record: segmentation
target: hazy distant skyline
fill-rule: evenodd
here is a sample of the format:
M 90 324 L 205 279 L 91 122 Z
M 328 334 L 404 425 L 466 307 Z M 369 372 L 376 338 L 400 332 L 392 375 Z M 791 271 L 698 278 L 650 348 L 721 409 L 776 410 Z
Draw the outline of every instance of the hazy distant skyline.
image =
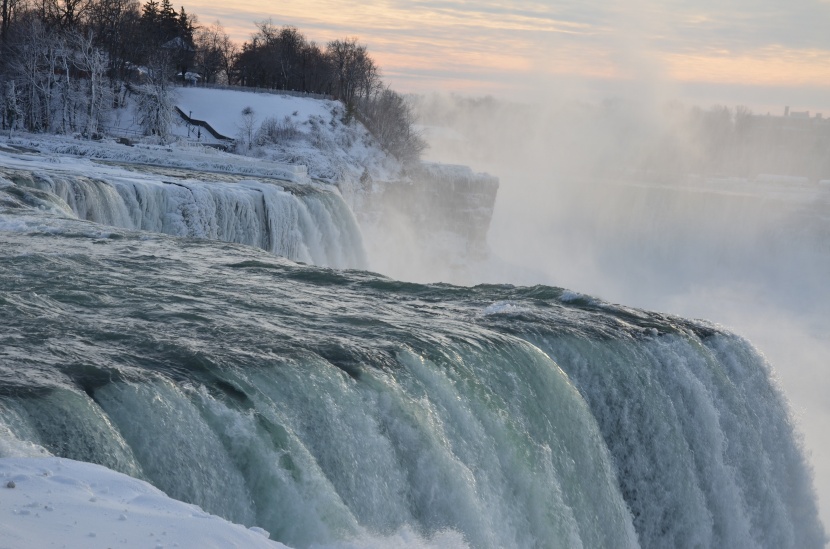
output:
M 301 1 L 285 0 L 273 4 L 251 0 L 220 3 L 215 0 L 196 0 L 184 6 L 205 24 L 220 20 L 231 37 L 240 44 L 252 35 L 255 21 L 271 19 L 275 25 L 292 25 L 321 45 L 334 38 L 355 37 L 367 46 L 382 70 L 384 80 L 400 92 L 451 91 L 468 94 L 525 98 L 566 95 L 594 99 L 628 93 L 656 101 L 676 98 L 695 104 L 746 104 L 758 112 L 769 110 L 779 115 L 785 107 L 830 113 L 830 0 L 728 0 L 608 1 L 597 7 L 573 0 L 534 1 L 380 0 L 359 3 L 336 0 Z

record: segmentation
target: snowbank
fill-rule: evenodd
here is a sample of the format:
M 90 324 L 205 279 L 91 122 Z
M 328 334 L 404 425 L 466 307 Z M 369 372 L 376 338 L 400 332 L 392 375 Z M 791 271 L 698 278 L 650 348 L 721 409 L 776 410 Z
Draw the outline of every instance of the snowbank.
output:
M 176 89 L 177 95 L 176 105 L 192 118 L 205 120 L 217 131 L 228 136 L 236 136 L 240 131 L 243 119 L 242 110 L 248 107 L 252 109 L 256 127 L 266 118 L 274 118 L 281 120 L 287 117 L 300 126 L 312 118 L 321 117 L 327 122 L 338 113 L 341 104 L 334 101 L 275 94 L 246 91 L 185 87 Z
M 356 206 L 357 195 L 366 191 L 367 180 L 389 182 L 402 180 L 403 175 L 400 163 L 385 152 L 362 124 L 347 117 L 343 104 L 337 101 L 248 91 L 184 87 L 176 90 L 176 104 L 184 112 L 196 119 L 205 121 L 223 135 L 245 139 L 245 123 L 242 111 L 249 107 L 252 111 L 250 122 L 254 135 L 268 119 L 276 121 L 285 134 L 274 142 L 256 144 L 244 153 L 279 163 L 306 166 L 309 177 L 339 186 L 352 206 Z M 186 134 L 188 128 L 181 126 L 173 131 L 182 137 Z
M 9 138 L 0 135 L 0 166 L 9 167 L 35 169 L 45 164 L 55 168 L 57 164 L 73 166 L 83 163 L 97 174 L 105 169 L 96 160 L 150 165 L 219 173 L 264 177 L 300 183 L 310 183 L 305 167 L 228 153 L 183 140 L 171 143 L 165 146 L 141 143 L 128 147 L 111 140 L 98 141 L 80 140 L 68 136 L 19 134 Z
M 282 544 L 269 540 L 267 532 L 257 528 L 249 529 L 204 512 L 199 507 L 174 500 L 149 484 L 98 465 L 53 457 L 36 458 L 5 458 L 0 460 L 0 549 L 74 547 L 96 548 L 131 547 L 169 548 L 174 547 L 225 548 L 286 548 Z

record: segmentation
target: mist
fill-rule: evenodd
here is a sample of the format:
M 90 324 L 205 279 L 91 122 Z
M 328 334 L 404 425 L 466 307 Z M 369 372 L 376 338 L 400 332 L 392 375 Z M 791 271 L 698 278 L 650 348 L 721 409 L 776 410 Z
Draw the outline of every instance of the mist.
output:
M 790 403 L 814 470 L 823 523 L 830 524 L 830 449 L 825 435 L 830 413 L 830 286 L 830 167 L 826 153 L 830 139 L 830 124 L 823 120 L 754 114 L 745 107 L 693 107 L 674 102 L 654 103 L 654 98 L 608 99 L 593 103 L 563 100 L 538 105 L 485 98 L 431 95 L 412 99 L 430 149 L 425 154 L 430 161 L 465 164 L 499 177 L 500 184 L 487 240 L 488 258 L 459 264 L 457 253 L 443 245 L 435 254 L 407 253 L 386 264 L 394 277 L 425 282 L 543 284 L 562 287 L 617 303 L 716 322 L 749 339 L 768 359 Z M 410 238 L 407 249 L 417 248 Z

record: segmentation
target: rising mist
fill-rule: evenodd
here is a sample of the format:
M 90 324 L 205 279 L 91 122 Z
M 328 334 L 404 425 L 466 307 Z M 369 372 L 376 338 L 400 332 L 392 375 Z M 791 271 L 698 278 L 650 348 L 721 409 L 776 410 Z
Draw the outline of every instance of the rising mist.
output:
M 718 322 L 751 340 L 770 360 L 800 425 L 812 464 L 824 522 L 830 524 L 830 451 L 823 433 L 830 416 L 826 395 L 830 390 L 830 286 L 830 183 L 830 122 L 815 117 L 758 115 L 743 107 L 694 108 L 675 103 L 653 106 L 637 100 L 609 100 L 595 104 L 573 101 L 542 105 L 511 103 L 494 99 L 431 95 L 413 100 L 430 147 L 428 160 L 467 164 L 500 177 L 500 188 L 488 237 L 491 258 L 459 270 L 443 262 L 396 271 L 396 277 L 470 284 L 484 282 L 554 285 L 601 297 L 609 301 Z

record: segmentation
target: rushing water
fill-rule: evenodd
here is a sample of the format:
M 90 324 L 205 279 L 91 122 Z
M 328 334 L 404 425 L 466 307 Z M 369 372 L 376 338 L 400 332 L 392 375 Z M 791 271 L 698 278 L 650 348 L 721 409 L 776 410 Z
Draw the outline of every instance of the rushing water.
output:
M 288 545 L 531 547 L 770 547 L 824 547 L 809 473 L 782 396 L 770 378 L 769 366 L 745 340 L 705 323 L 628 309 L 553 287 L 416 285 L 367 273 L 300 265 L 267 252 L 281 249 L 246 239 L 241 229 L 220 243 L 217 233 L 190 234 L 202 219 L 222 213 L 225 227 L 242 224 L 246 192 L 261 199 L 273 191 L 260 184 L 157 185 L 146 193 L 176 193 L 185 188 L 195 201 L 148 194 L 105 182 L 82 184 L 16 173 L 0 187 L 0 456 L 44 452 L 100 464 L 150 481 L 168 494 L 240 523 L 261 526 Z M 221 203 L 217 196 L 232 197 L 236 204 L 189 217 L 178 204 Z M 362 250 L 347 216 L 331 222 L 331 234 L 349 234 L 352 250 Z M 83 209 L 78 198 L 110 193 L 114 209 Z M 326 192 L 279 189 L 290 202 Z M 331 218 L 317 209 L 309 218 L 316 231 Z M 164 230 L 169 219 L 187 220 L 188 231 Z M 204 237 L 183 239 L 133 228 Z M 77 217 L 128 227 L 114 228 Z M 274 214 L 271 228 L 286 220 Z
M 223 174 L 201 173 L 171 168 L 147 168 L 139 166 L 96 167 L 92 175 L 79 175 L 76 170 L 0 170 L 0 179 L 14 184 L 5 188 L 5 193 L 43 209 L 62 211 L 71 216 L 111 226 L 156 232 L 185 237 L 218 240 L 250 245 L 301 262 L 338 268 L 366 268 L 366 260 L 359 231 L 353 215 L 339 195 L 331 189 L 261 178 L 254 180 Z

